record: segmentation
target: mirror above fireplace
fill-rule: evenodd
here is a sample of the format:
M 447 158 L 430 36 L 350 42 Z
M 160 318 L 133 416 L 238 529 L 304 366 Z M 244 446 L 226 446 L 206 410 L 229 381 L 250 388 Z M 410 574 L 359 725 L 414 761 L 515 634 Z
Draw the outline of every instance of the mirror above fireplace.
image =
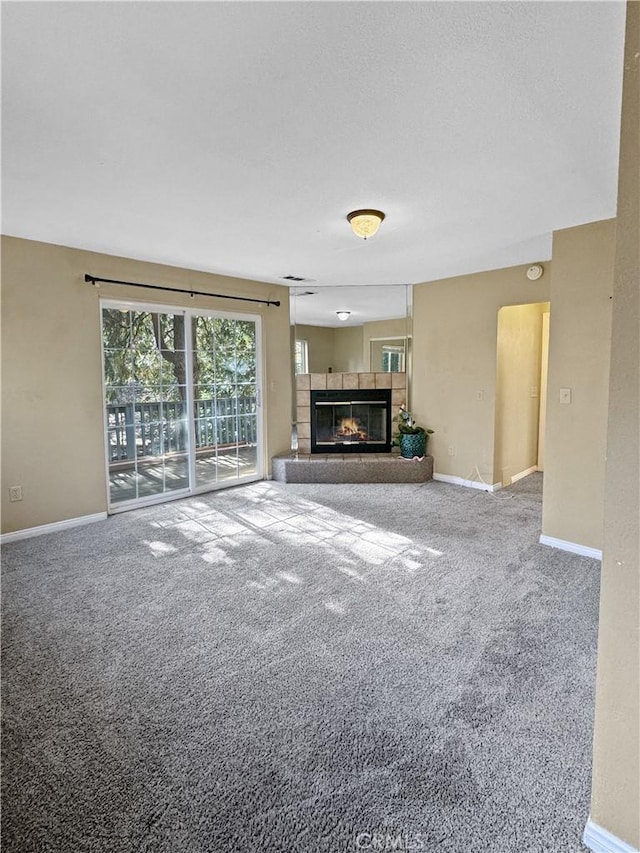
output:
M 312 283 L 308 286 L 292 287 L 291 292 L 291 309 L 292 349 L 299 342 L 294 358 L 297 372 L 354 372 L 383 371 L 410 372 L 410 356 L 408 343 L 411 337 L 411 285 L 379 286 L 315 287 Z M 346 321 L 339 321 L 336 311 L 350 312 Z
M 319 443 L 311 450 L 313 421 L 308 396 L 309 390 L 340 389 L 367 388 L 392 388 L 392 408 L 400 403 L 409 405 L 408 395 L 411 366 L 411 286 L 317 287 L 311 283 L 291 288 L 291 318 L 292 373 L 295 381 L 292 420 L 294 427 L 293 446 L 302 452 L 349 453 L 361 448 L 359 452 L 388 452 L 390 448 L 390 427 L 384 440 L 353 439 L 348 437 L 349 428 L 369 435 L 369 430 L 357 420 L 363 416 L 358 409 L 356 421 L 346 427 L 331 423 L 333 434 L 338 437 L 329 444 Z M 307 381 L 304 376 L 322 384 L 318 387 L 307 385 L 303 388 L 298 380 Z M 339 321 L 336 311 L 350 311 L 346 321 Z

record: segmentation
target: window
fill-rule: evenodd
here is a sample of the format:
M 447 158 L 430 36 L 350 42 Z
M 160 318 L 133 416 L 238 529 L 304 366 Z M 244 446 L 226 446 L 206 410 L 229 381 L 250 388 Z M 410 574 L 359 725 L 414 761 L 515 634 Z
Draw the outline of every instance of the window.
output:
M 383 345 L 382 350 L 382 368 L 384 372 L 404 372 L 404 347 L 400 346 Z
M 301 374 L 308 373 L 308 343 L 304 340 L 295 340 L 295 374 Z

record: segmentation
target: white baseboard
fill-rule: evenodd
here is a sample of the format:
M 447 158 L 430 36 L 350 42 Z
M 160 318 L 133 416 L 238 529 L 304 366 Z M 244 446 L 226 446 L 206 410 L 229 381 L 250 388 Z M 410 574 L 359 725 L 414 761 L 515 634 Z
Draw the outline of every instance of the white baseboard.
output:
M 634 848 L 605 829 L 596 824 L 589 818 L 586 824 L 583 836 L 583 843 L 594 853 L 640 853 Z
M 602 561 L 602 551 L 594 548 L 544 535 L 540 535 L 539 540 L 540 544 L 546 545 L 555 548 Z
M 512 484 L 528 476 L 533 473 L 540 471 L 537 465 L 529 468 L 511 477 L 511 482 Z
M 102 521 L 107 519 L 107 512 L 101 512 L 99 513 L 73 518 L 7 533 L 0 535 L 0 543 L 5 544 L 11 542 L 34 537 L 96 522 Z
M 433 475 L 433 480 L 435 480 L 457 485 L 478 489 L 485 491 L 494 492 L 499 490 L 503 487 L 501 483 L 489 484 L 474 480 L 469 480 L 454 476 L 435 473 Z

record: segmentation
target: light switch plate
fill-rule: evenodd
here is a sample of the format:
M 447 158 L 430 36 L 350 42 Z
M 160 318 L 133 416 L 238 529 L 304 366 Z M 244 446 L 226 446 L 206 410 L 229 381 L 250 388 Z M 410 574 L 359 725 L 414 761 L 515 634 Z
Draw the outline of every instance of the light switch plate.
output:
M 561 404 L 571 404 L 571 388 L 561 388 L 560 391 L 559 400 Z

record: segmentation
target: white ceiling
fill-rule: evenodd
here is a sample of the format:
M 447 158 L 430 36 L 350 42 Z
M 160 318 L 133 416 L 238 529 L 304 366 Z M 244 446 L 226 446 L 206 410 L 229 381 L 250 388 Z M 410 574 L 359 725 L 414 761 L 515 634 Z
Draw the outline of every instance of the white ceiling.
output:
M 318 287 L 312 285 L 291 288 L 290 315 L 293 324 L 307 324 L 320 326 L 341 327 L 359 326 L 373 320 L 406 318 L 410 315 L 411 289 L 408 285 L 360 285 L 333 287 Z M 349 311 L 350 315 L 346 321 L 342 321 L 337 318 L 337 311 Z
M 3 3 L 3 233 L 273 283 L 290 274 L 306 277 L 313 286 L 412 283 L 550 258 L 552 230 L 615 216 L 624 19 L 623 2 L 249 2 Z M 345 214 L 358 207 L 377 207 L 387 213 L 378 235 L 365 243 L 351 234 Z

